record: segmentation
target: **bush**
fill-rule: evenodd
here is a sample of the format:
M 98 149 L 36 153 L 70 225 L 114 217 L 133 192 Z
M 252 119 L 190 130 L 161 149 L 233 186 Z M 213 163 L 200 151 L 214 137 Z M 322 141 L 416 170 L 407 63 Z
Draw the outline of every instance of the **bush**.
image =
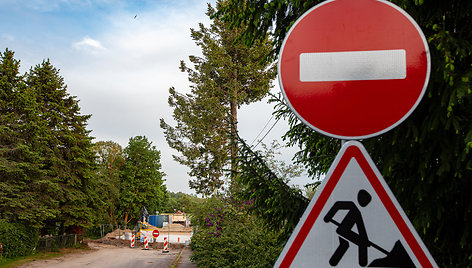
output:
M 266 228 L 262 220 L 256 216 L 248 214 L 247 207 L 251 205 L 251 202 L 240 202 L 230 198 L 211 198 L 199 212 L 206 212 L 206 216 L 198 213 L 200 219 L 193 219 L 193 223 L 197 222 L 197 232 L 192 238 L 191 246 L 193 251 L 192 260 L 197 262 L 199 267 L 272 267 L 281 251 L 283 246 L 278 243 L 278 233 Z
M 3 256 L 8 258 L 12 258 L 20 256 L 24 256 L 28 255 L 32 253 L 37 243 L 38 239 L 38 233 L 36 229 L 28 227 L 20 223 L 11 223 L 4 220 L 0 218 L 0 242 L 3 246 Z

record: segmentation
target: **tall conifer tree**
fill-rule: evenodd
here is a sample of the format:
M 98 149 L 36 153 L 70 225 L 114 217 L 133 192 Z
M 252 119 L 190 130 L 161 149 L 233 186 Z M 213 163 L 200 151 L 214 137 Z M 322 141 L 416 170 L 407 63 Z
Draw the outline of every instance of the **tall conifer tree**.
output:
M 42 219 L 55 217 L 58 212 L 51 187 L 51 185 L 41 179 L 45 173 L 42 164 L 43 159 L 36 150 L 40 127 L 37 118 L 37 106 L 33 92 L 24 84 L 24 77 L 19 74 L 20 61 L 15 59 L 13 51 L 7 49 L 0 57 L 0 158 L 0 214 L 2 218 L 12 221 L 23 221 L 28 222 L 34 227 L 42 227 Z
M 238 38 L 240 30 L 236 28 L 230 28 L 229 24 L 212 17 L 215 11 L 209 4 L 207 15 L 212 19 L 212 24 L 208 28 L 201 24 L 197 30 L 191 28 L 191 36 L 202 50 L 203 57 L 189 56 L 194 69 L 187 67 L 182 60 L 181 70 L 187 73 L 191 86 L 191 93 L 183 95 L 177 92 L 174 88 L 170 89 L 169 105 L 174 108 L 174 118 L 177 124 L 174 128 L 161 119 L 161 126 L 165 131 L 167 141 L 171 147 L 179 151 L 182 155 L 173 157 L 180 163 L 189 166 L 191 170 L 189 174 L 195 178 L 190 183 L 190 187 L 203 194 L 211 194 L 223 184 L 223 170 L 227 165 L 231 165 L 231 177 L 235 176 L 237 169 L 236 157 L 237 153 L 237 142 L 232 138 L 237 131 L 238 117 L 238 110 L 241 105 L 258 101 L 267 95 L 275 74 L 273 67 L 268 61 L 263 61 L 271 50 L 271 46 L 267 39 L 261 41 L 251 48 L 244 45 Z M 217 10 L 225 5 L 225 1 L 218 1 Z
M 90 115 L 82 115 L 77 100 L 67 92 L 67 87 L 58 71 L 48 59 L 30 69 L 26 77 L 27 86 L 34 92 L 38 109 L 38 118 L 41 123 L 41 132 L 38 138 L 38 146 L 37 150 L 43 158 L 43 167 L 46 171 L 45 177 L 55 188 L 55 197 L 60 208 L 60 213 L 55 220 L 60 222 L 63 227 L 69 227 L 75 225 L 83 226 L 91 223 L 95 217 L 94 208 L 100 201 L 94 190 L 93 172 L 94 166 L 94 155 L 92 151 L 91 137 L 86 127 Z

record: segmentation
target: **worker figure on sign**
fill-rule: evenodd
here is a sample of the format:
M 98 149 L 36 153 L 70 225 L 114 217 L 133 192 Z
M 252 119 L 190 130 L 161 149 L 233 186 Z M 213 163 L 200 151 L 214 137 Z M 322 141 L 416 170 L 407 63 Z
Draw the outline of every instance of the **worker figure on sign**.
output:
M 344 255 L 349 247 L 349 241 L 358 247 L 358 262 L 361 267 L 365 267 L 368 261 L 367 254 L 367 250 L 370 245 L 361 213 L 355 203 L 351 201 L 337 201 L 331 208 L 325 216 L 323 221 L 333 223 L 338 226 L 336 232 L 339 236 L 339 245 L 329 260 L 330 266 L 336 266 Z M 362 189 L 358 192 L 357 199 L 358 202 L 361 207 L 367 206 L 370 202 L 372 198 L 370 194 L 367 191 Z M 336 213 L 341 210 L 347 210 L 347 213 L 344 218 L 340 223 L 334 220 Z M 357 228 L 357 233 L 352 230 L 355 224 Z

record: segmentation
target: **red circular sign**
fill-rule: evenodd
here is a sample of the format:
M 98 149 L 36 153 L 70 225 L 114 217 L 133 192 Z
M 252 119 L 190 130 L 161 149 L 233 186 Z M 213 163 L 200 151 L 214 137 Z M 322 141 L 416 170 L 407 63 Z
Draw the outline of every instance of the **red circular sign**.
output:
M 156 230 L 153 230 L 152 234 L 154 238 L 157 238 L 159 235 L 159 230 L 155 229 Z
M 430 57 L 427 42 L 421 30 L 414 20 L 404 11 L 391 3 L 381 0 L 337 0 L 322 2 L 304 14 L 291 28 L 284 41 L 279 55 L 278 72 L 280 85 L 285 98 L 296 115 L 306 124 L 317 131 L 329 136 L 342 139 L 360 139 L 372 137 L 383 133 L 395 127 L 410 115 L 420 101 L 426 89 L 430 73 Z

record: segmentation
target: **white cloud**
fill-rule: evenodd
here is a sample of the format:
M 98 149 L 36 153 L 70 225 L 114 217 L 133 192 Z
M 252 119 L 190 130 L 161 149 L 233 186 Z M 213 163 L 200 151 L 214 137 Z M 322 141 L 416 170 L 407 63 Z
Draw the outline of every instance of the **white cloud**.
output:
M 100 41 L 96 40 L 93 39 L 87 36 L 85 37 L 83 37 L 81 41 L 80 41 L 73 43 L 73 47 L 78 50 L 79 50 L 94 54 L 95 53 L 106 50 L 102 45 Z
M 69 59 L 59 66 L 72 95 L 78 96 L 83 114 L 92 114 L 88 128 L 94 131 L 90 134 L 98 140 L 113 140 L 126 147 L 129 137 L 144 135 L 161 151 L 161 160 L 163 172 L 167 174 L 166 183 L 169 190 L 176 191 L 192 192 L 188 187 L 188 169 L 183 167 L 172 159 L 172 154 L 178 154 L 168 147 L 159 124 L 159 119 L 163 118 L 172 125 L 172 110 L 167 103 L 169 87 L 174 86 L 180 91 L 188 90 L 188 82 L 187 75 L 179 70 L 180 60 L 187 60 L 188 56 L 202 54 L 190 36 L 190 27 L 197 28 L 200 21 L 208 25 L 209 19 L 205 14 L 206 4 L 201 3 L 190 8 L 175 10 L 159 8 L 139 13 L 136 19 L 132 13 L 112 13 L 105 19 L 108 23 L 102 33 L 95 34 L 93 39 L 88 36 L 73 44 L 73 49 L 88 52 L 69 54 Z
M 102 17 L 98 26 L 83 32 L 71 32 L 75 39 L 64 42 L 65 47 L 61 46 L 62 42 L 54 42 L 55 46 L 46 50 L 31 46 L 32 56 L 28 56 L 23 49 L 20 59 L 37 64 L 37 57 L 51 59 L 55 67 L 59 68 L 71 95 L 77 96 L 83 114 L 93 114 L 89 122 L 89 128 L 97 140 L 112 140 L 126 146 L 129 138 L 139 135 L 145 135 L 161 152 L 161 160 L 163 171 L 167 174 L 166 181 L 169 190 L 174 191 L 194 192 L 188 188 L 188 167 L 183 167 L 172 159 L 172 154 L 178 154 L 168 146 L 159 125 L 159 119 L 163 118 L 173 126 L 172 111 L 167 102 L 169 87 L 173 86 L 180 92 L 189 91 L 188 75 L 179 71 L 180 60 L 188 60 L 188 55 L 201 55 L 201 51 L 190 36 L 190 28 L 198 28 L 199 21 L 209 26 L 209 19 L 205 14 L 207 7 L 204 1 L 194 0 L 181 4 L 163 5 L 161 1 L 156 1 L 156 6 L 139 11 L 118 8 L 101 13 Z M 251 142 L 271 116 L 272 105 L 261 103 L 243 107 L 240 112 L 240 124 L 241 136 Z M 280 138 L 286 128 L 281 120 L 264 141 L 268 143 L 275 138 Z M 57 36 L 65 36 L 60 32 L 56 32 Z
M 146 135 L 161 152 L 161 160 L 163 171 L 167 174 L 166 183 L 169 190 L 176 191 L 192 192 L 188 187 L 188 167 L 183 167 L 172 159 L 172 154 L 179 154 L 169 147 L 159 126 L 159 119 L 163 118 L 173 126 L 172 111 L 167 102 L 169 87 L 173 86 L 180 92 L 189 91 L 188 75 L 179 71 L 180 60 L 187 60 L 189 55 L 201 55 L 201 51 L 190 36 L 190 28 L 198 28 L 199 21 L 208 26 L 210 22 L 205 13 L 206 5 L 202 4 L 198 13 L 192 9 L 172 11 L 157 9 L 138 14 L 137 19 L 133 19 L 134 14 L 115 14 L 109 17 L 110 29 L 97 37 L 107 49 L 107 53 L 91 57 L 83 56 L 63 70 L 71 73 L 67 82 L 71 91 L 81 90 L 72 94 L 78 95 L 85 113 L 93 115 L 88 124 L 98 140 L 113 140 L 126 147 L 129 138 L 138 135 Z M 240 111 L 240 135 L 251 142 L 261 130 L 261 126 L 271 117 L 272 105 L 262 102 L 243 107 Z M 273 139 L 279 139 L 287 129 L 286 123 L 280 121 L 263 142 L 268 143 Z M 293 150 L 284 151 L 285 160 L 290 161 Z M 296 180 L 293 184 L 304 185 L 306 181 Z
M 15 40 L 14 36 L 13 36 L 9 34 L 1 34 L 0 37 L 0 42 L 5 43 L 9 43 L 14 41 Z

